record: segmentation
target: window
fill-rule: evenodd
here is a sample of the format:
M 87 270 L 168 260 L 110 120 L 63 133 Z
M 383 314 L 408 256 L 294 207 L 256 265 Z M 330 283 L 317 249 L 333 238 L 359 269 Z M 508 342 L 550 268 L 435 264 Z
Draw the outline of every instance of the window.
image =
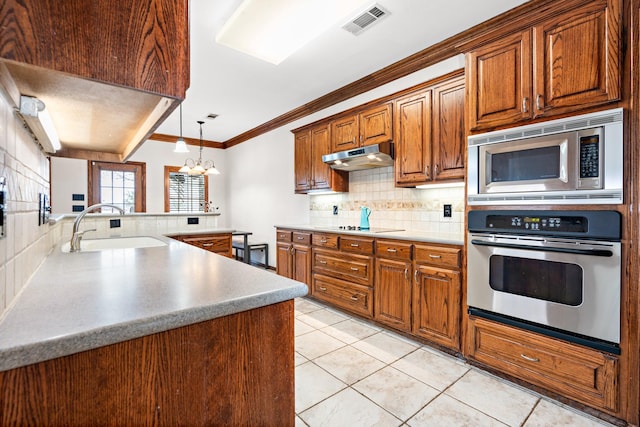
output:
M 127 212 L 146 212 L 146 196 L 145 179 L 146 167 L 145 163 L 132 162 L 122 163 L 114 163 L 89 161 L 89 182 L 88 197 L 90 205 L 100 203 L 109 203 L 120 207 Z M 115 209 L 107 208 L 103 208 L 101 212 L 111 212 Z
M 205 204 L 208 197 L 208 176 L 204 175 L 190 175 L 179 172 L 180 167 L 169 166 L 165 166 L 165 212 L 205 212 Z

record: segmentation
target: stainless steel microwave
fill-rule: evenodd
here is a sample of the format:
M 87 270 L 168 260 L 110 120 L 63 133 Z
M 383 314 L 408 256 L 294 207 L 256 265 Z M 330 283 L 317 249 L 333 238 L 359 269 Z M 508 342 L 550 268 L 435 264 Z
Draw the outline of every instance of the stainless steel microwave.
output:
M 471 136 L 468 140 L 468 204 L 473 205 L 554 204 L 619 204 L 623 202 L 623 111 L 621 108 Z

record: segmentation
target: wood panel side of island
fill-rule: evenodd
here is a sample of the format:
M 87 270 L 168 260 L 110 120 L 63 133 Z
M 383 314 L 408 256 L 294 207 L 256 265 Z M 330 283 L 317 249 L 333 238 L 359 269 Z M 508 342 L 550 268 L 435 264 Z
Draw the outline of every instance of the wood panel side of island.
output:
M 267 425 L 294 426 L 294 302 L 290 300 L 279 303 L 123 342 L 6 371 L 0 373 L 0 425 Z

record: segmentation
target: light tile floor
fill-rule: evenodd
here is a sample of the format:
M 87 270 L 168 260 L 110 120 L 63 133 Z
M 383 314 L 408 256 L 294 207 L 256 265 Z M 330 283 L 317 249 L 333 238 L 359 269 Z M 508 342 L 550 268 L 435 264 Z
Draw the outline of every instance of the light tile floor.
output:
M 295 336 L 296 426 L 350 426 L 457 426 L 519 426 L 528 427 L 551 426 L 611 426 L 609 424 L 475 368 L 455 358 L 361 320 L 355 319 L 312 300 L 301 298 L 295 301 Z

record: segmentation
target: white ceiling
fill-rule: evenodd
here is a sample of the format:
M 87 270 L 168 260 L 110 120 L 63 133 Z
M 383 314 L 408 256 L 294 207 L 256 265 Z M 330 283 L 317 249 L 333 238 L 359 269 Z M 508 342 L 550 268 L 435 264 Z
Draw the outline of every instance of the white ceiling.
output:
M 216 33 L 242 0 L 190 0 L 191 62 L 191 82 L 183 107 L 183 136 L 199 138 L 197 120 L 205 120 L 203 139 L 223 142 L 332 91 L 350 83 L 527 1 L 521 0 L 377 0 L 391 14 L 356 37 L 340 27 L 353 15 L 338 19 L 335 26 L 278 65 L 274 65 L 215 43 Z M 157 133 L 179 135 L 179 112 L 177 108 L 174 113 L 157 129 Z M 355 14 L 374 4 L 376 0 L 365 0 Z M 219 114 L 213 121 L 204 118 L 210 113 Z

